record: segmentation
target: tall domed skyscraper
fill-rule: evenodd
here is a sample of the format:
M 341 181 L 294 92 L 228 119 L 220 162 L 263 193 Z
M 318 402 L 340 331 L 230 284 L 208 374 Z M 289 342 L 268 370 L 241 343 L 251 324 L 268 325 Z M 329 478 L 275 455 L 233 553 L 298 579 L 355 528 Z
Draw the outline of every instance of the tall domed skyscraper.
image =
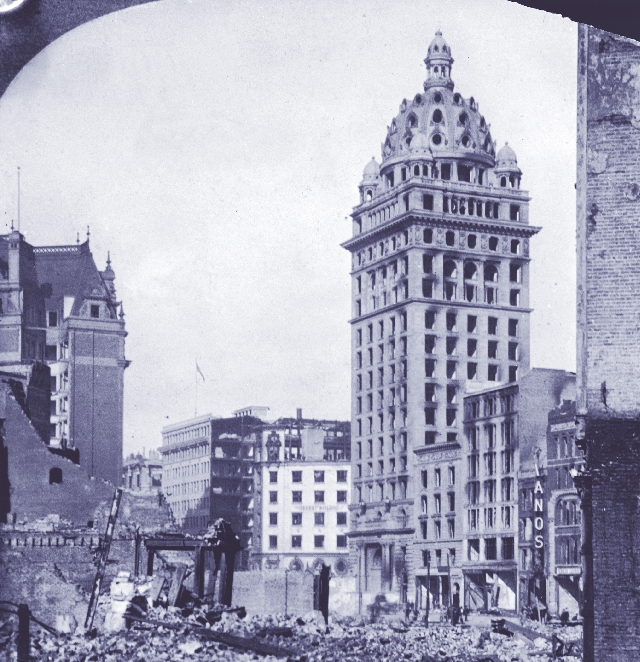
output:
M 352 388 L 353 498 L 350 549 L 362 609 L 380 593 L 394 594 L 402 601 L 413 600 L 415 587 L 429 575 L 432 594 L 447 605 L 453 584 L 462 583 L 463 536 L 468 523 L 462 521 L 463 506 L 471 497 L 463 490 L 467 467 L 462 465 L 463 394 L 515 380 L 529 369 L 529 240 L 539 229 L 528 225 L 528 194 L 520 188 L 521 174 L 513 149 L 506 145 L 496 154 L 490 128 L 473 97 L 465 98 L 455 90 L 451 75 L 453 60 L 450 48 L 439 31 L 428 48 L 424 89 L 410 100 L 404 99 L 382 145 L 382 163 L 372 159 L 365 168 L 360 188 L 360 203 L 353 211 L 353 237 L 342 245 L 352 253 L 353 306 L 352 331 Z

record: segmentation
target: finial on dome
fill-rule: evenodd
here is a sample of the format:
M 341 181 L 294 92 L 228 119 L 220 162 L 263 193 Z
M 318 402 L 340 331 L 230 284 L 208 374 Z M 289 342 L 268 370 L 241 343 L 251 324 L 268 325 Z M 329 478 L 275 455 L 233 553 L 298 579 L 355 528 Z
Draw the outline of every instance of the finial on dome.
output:
M 442 36 L 442 32 L 438 30 L 428 49 L 428 54 L 424 61 L 427 67 L 428 77 L 424 84 L 425 91 L 432 87 L 444 87 L 449 89 L 453 89 L 454 85 L 450 77 L 451 69 L 454 60 L 451 55 L 451 50 L 447 43 Z

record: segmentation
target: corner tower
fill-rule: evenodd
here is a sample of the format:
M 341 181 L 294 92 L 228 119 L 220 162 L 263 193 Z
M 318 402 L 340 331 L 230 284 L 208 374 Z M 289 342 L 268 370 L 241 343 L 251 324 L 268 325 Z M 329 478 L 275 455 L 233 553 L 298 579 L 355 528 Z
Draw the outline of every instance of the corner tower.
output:
M 462 489 L 467 469 L 461 465 L 463 395 L 469 391 L 514 381 L 529 368 L 529 238 L 539 230 L 528 225 L 528 194 L 520 188 L 521 175 L 514 151 L 507 145 L 496 154 L 490 128 L 473 97 L 466 99 L 453 89 L 451 50 L 439 31 L 428 48 L 425 89 L 411 100 L 404 99 L 382 145 L 382 164 L 373 160 L 366 166 L 360 187 L 360 204 L 353 210 L 353 237 L 342 245 L 352 253 L 352 450 L 353 478 L 350 549 L 362 609 L 381 592 L 401 601 L 433 601 L 448 605 L 455 582 L 463 589 L 460 563 L 465 525 L 460 514 L 467 498 Z

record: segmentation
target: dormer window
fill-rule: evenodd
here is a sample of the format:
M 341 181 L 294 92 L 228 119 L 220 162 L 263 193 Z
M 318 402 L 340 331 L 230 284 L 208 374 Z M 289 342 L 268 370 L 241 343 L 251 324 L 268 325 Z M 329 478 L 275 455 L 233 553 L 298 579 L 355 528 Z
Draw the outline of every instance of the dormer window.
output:
M 93 318 L 99 318 L 100 316 L 100 306 L 96 304 L 92 304 L 90 307 L 90 316 Z
M 48 326 L 51 327 L 57 327 L 58 325 L 58 313 L 51 310 L 48 314 Z

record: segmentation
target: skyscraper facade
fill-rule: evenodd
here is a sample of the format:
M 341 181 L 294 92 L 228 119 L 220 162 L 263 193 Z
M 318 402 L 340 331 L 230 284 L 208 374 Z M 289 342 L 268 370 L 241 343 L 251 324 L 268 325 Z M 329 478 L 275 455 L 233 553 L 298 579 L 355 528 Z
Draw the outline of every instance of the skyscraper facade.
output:
M 353 237 L 342 245 L 352 253 L 352 513 L 349 560 L 356 575 L 361 607 L 381 592 L 402 601 L 415 599 L 426 576 L 441 576 L 439 601 L 451 600 L 450 576 L 462 555 L 465 468 L 461 467 L 462 397 L 467 392 L 517 380 L 529 367 L 529 240 L 539 229 L 529 225 L 528 194 L 520 188 L 521 174 L 514 151 L 506 144 L 497 154 L 489 126 L 473 97 L 465 98 L 453 89 L 451 49 L 438 31 L 427 52 L 425 88 L 410 100 L 404 98 L 382 145 L 382 163 L 368 162 L 360 186 L 360 202 L 353 211 Z

